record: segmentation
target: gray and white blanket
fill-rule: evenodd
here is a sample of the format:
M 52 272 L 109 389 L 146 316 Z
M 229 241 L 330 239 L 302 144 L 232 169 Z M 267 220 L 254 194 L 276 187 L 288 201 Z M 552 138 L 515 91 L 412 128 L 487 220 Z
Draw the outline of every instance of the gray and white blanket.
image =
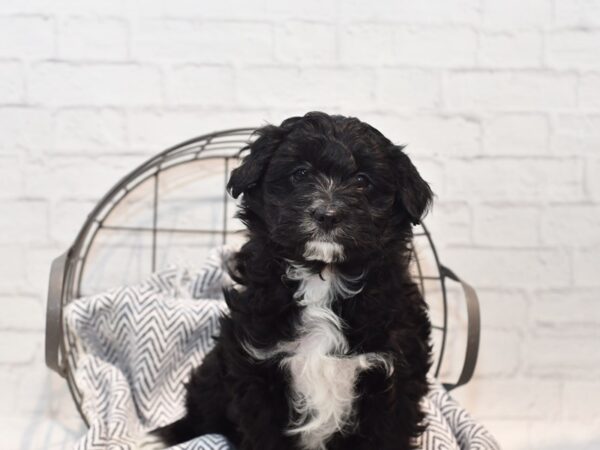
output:
M 231 281 L 222 267 L 230 249 L 217 249 L 199 270 L 172 268 L 153 274 L 146 282 L 75 300 L 65 308 L 64 319 L 70 345 L 68 356 L 75 382 L 82 395 L 81 408 L 91 427 L 79 442 L 76 449 L 115 449 L 132 450 L 144 446 L 143 436 L 147 430 L 167 424 L 183 415 L 184 383 L 192 368 L 199 365 L 213 344 L 213 337 L 219 332 L 219 316 L 228 312 L 220 288 Z M 430 450 L 497 450 L 499 446 L 489 432 L 456 403 L 437 381 L 431 380 L 431 392 L 423 401 L 428 426 L 420 441 L 420 448 Z M 233 448 L 222 435 L 206 435 L 172 448 L 180 450 L 228 450 Z

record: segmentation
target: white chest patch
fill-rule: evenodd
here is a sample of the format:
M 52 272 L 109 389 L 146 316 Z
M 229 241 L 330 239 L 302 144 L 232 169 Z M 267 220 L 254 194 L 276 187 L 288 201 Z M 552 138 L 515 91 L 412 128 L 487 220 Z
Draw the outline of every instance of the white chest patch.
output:
M 298 419 L 289 424 L 288 433 L 299 435 L 303 447 L 307 450 L 322 450 L 332 434 L 343 429 L 351 423 L 356 380 L 360 371 L 376 365 L 383 366 L 391 375 L 392 363 L 383 355 L 374 353 L 357 355 L 348 355 L 348 343 L 342 331 L 342 321 L 331 309 L 331 304 L 336 295 L 347 299 L 360 291 L 352 290 L 346 285 L 349 280 L 341 277 L 327 267 L 321 274 L 314 274 L 303 267 L 291 266 L 288 271 L 288 277 L 300 281 L 300 285 L 294 296 L 304 308 L 301 314 L 301 321 L 297 340 L 280 344 L 277 349 L 267 352 L 259 352 L 250 348 L 246 349 L 255 357 L 261 359 L 267 358 L 276 354 L 286 353 L 281 365 L 289 370 L 291 381 L 291 403 Z

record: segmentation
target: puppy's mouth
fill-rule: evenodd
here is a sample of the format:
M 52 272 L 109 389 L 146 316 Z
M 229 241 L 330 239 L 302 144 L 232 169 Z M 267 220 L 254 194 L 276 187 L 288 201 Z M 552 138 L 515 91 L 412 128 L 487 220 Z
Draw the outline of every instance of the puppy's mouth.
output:
M 335 242 L 320 240 L 310 240 L 305 244 L 303 256 L 306 260 L 313 261 L 321 261 L 328 264 L 336 262 L 342 262 L 344 259 L 344 247 L 340 244 Z

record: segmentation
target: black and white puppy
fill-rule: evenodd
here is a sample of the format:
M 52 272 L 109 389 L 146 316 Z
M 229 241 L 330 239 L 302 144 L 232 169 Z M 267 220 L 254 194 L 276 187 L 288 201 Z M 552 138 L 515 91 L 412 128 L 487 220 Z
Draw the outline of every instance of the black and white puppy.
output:
M 236 256 L 230 273 L 240 286 L 225 293 L 230 314 L 222 319 L 222 330 L 215 347 L 193 373 L 187 387 L 187 416 L 154 432 L 169 446 L 206 433 L 223 433 L 238 450 L 408 450 L 423 428 L 420 401 L 428 389 L 426 375 L 430 366 L 430 326 L 425 303 L 408 271 L 413 224 L 420 220 L 433 200 L 431 191 L 400 146 L 395 146 L 377 130 L 357 119 L 314 112 L 285 120 L 280 126 L 266 126 L 260 130 L 241 166 L 233 171 L 227 186 L 234 198 L 243 195 L 239 216 L 248 227 L 249 239 Z

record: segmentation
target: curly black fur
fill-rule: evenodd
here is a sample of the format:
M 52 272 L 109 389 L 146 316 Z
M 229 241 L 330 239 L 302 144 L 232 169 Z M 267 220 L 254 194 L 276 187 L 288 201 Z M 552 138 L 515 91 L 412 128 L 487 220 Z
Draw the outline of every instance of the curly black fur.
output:
M 285 120 L 280 126 L 269 125 L 257 131 L 258 136 L 240 167 L 233 171 L 227 187 L 234 197 L 244 194 L 239 216 L 248 228 L 249 239 L 237 255 L 230 272 L 241 287 L 225 292 L 230 314 L 222 319 L 222 329 L 215 348 L 192 374 L 187 387 L 186 416 L 172 424 L 154 431 L 169 446 L 206 433 L 222 433 L 240 450 L 367 450 L 399 450 L 411 448 L 411 441 L 422 432 L 423 415 L 419 405 L 428 388 L 426 377 L 430 364 L 430 325 L 422 296 L 408 273 L 412 224 L 419 222 L 433 200 L 431 191 L 403 151 L 374 128 L 356 119 L 315 112 Z M 291 400 L 291 374 L 284 364 L 285 350 L 272 350 L 300 338 L 303 306 L 294 295 L 300 282 L 286 275 L 291 264 L 297 264 L 316 274 L 328 268 L 346 276 L 363 276 L 355 282 L 363 288 L 357 295 L 333 298 L 330 308 L 341 320 L 343 336 L 347 342 L 346 354 L 330 354 L 341 359 L 372 352 L 388 356 L 393 366 L 392 376 L 376 366 L 359 372 L 355 381 L 352 414 L 346 425 L 316 444 L 307 444 L 299 434 L 289 433 L 290 423 L 299 418 Z M 328 260 L 306 256 L 306 242 L 317 239 L 338 243 L 344 253 Z M 254 357 L 248 349 L 269 354 L 263 358 Z

